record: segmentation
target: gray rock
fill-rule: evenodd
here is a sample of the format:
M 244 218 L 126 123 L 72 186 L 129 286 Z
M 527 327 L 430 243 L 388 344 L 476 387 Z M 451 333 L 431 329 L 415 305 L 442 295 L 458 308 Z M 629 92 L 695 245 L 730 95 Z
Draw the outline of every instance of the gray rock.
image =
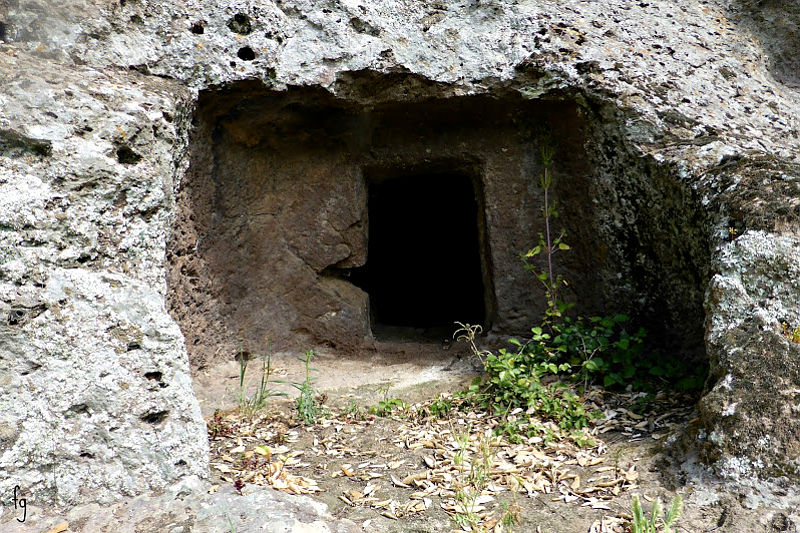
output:
M 218 306 L 223 271 L 209 270 L 202 240 L 224 210 L 204 212 L 179 201 L 189 192 L 213 200 L 216 184 L 198 185 L 196 169 L 220 161 L 213 144 L 220 120 L 220 89 L 239 93 L 244 112 L 257 109 L 251 100 L 301 91 L 300 107 L 313 107 L 312 93 L 357 111 L 479 95 L 502 101 L 518 99 L 567 102 L 581 119 L 587 190 L 571 185 L 561 194 L 584 194 L 564 208 L 572 209 L 576 264 L 564 263 L 568 274 L 589 280 L 574 295 L 595 307 L 630 310 L 689 358 L 708 359 L 712 368 L 695 442 L 705 459 L 726 477 L 796 475 L 800 428 L 792 401 L 800 387 L 795 361 L 799 348 L 782 334 L 782 323 L 798 325 L 799 114 L 795 66 L 798 10 L 793 2 L 686 1 L 530 2 L 467 0 L 460 3 L 326 1 L 234 2 L 227 0 L 122 1 L 118 2 L 21 0 L 0 5 L 0 293 L 0 380 L 4 393 L 0 408 L 0 493 L 17 483 L 41 499 L 105 501 L 159 487 L 188 474 L 203 474 L 207 460 L 204 426 L 190 388 L 188 359 L 180 330 L 167 311 L 167 271 L 172 272 L 172 310 L 193 343 L 205 346 L 219 333 L 218 354 L 192 353 L 196 364 L 231 353 L 239 317 L 231 313 L 247 284 Z M 296 268 L 269 270 L 261 289 L 305 287 L 298 298 L 277 298 L 259 319 L 272 325 L 256 332 L 258 350 L 274 331 L 305 332 L 319 342 L 344 331 L 357 337 L 367 335 L 364 295 L 342 280 L 321 280 L 326 267 L 357 267 L 364 250 L 363 233 L 347 229 L 361 220 L 356 190 L 339 205 L 320 210 L 319 197 L 305 195 L 307 218 L 289 213 L 280 221 L 307 232 L 275 231 L 276 253 L 261 248 L 231 263 L 236 270 L 251 257 L 268 261 L 300 259 Z M 497 323 L 516 328 L 542 304 L 523 298 L 515 323 L 513 295 L 497 284 Z M 263 141 L 249 138 L 254 121 L 226 132 L 243 155 Z M 498 238 L 508 249 L 492 248 L 500 280 L 518 243 Z M 534 187 L 509 195 L 535 211 L 539 195 Z M 216 118 L 190 135 L 195 112 Z M 189 253 L 182 261 L 168 255 L 168 248 Z M 199 279 L 197 288 L 178 283 L 182 277 Z M 307 248 L 322 233 L 327 238 L 321 248 Z M 182 273 L 180 261 L 198 267 Z M 503 226 L 490 218 L 489 233 Z M 701 302 L 707 291 L 705 326 Z
M 800 353 L 800 344 L 792 342 L 783 334 L 783 324 L 797 324 L 800 320 L 800 308 L 797 297 L 800 292 L 800 239 L 795 235 L 777 235 L 760 231 L 749 231 L 721 249 L 718 257 L 719 271 L 711 281 L 708 294 L 709 318 L 707 338 L 712 367 L 710 379 L 713 386 L 700 405 L 707 432 L 703 439 L 708 461 L 715 462 L 724 476 L 738 478 L 759 473 L 795 477 L 798 472 L 798 457 L 794 437 L 790 434 L 796 426 L 798 408 L 796 400 L 798 377 L 795 361 Z
M 188 474 L 204 475 L 209 461 L 205 425 L 193 394 L 183 337 L 164 306 L 164 246 L 172 210 L 172 178 L 180 164 L 179 146 L 185 133 L 176 125 L 186 93 L 176 86 L 124 73 L 111 77 L 90 69 L 71 68 L 6 49 L 2 56 L 2 126 L 6 142 L 0 161 L 0 250 L 0 297 L 3 320 L 0 329 L 0 380 L 2 384 L 0 460 L 0 493 L 7 494 L 16 484 L 39 502 L 66 504 L 88 500 L 107 501 L 159 487 Z M 126 151 L 144 154 L 138 163 L 132 163 Z
M 209 485 L 195 476 L 190 476 L 160 491 L 122 500 L 109 505 L 90 504 L 78 506 L 65 513 L 57 514 L 51 509 L 28 506 L 28 514 L 24 523 L 19 523 L 20 512 L 9 511 L 8 516 L 0 516 L 0 524 L 6 533 L 24 533 L 42 530 L 67 521 L 70 531 L 83 531 L 97 533 L 158 533 L 168 531 L 172 533 L 204 532 L 211 533 L 227 533 L 234 531 L 241 533 L 269 532 L 274 533 L 355 533 L 362 530 L 354 522 L 334 519 L 328 512 L 325 505 L 305 496 L 290 496 L 270 488 L 248 487 L 240 495 L 230 487 L 209 493 Z

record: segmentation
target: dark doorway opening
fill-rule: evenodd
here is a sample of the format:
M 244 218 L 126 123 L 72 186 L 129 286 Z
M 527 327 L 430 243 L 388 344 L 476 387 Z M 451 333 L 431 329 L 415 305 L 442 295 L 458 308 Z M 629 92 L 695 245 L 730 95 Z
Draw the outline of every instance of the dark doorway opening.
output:
M 433 335 L 440 335 L 443 330 L 453 331 L 455 321 L 484 325 L 486 318 L 485 294 L 482 269 L 478 202 L 474 180 L 469 174 L 457 172 L 431 172 L 400 176 L 367 176 L 369 233 L 367 264 L 353 272 L 351 279 L 369 294 L 371 309 L 371 323 L 373 334 L 380 337 L 392 327 L 421 329 Z

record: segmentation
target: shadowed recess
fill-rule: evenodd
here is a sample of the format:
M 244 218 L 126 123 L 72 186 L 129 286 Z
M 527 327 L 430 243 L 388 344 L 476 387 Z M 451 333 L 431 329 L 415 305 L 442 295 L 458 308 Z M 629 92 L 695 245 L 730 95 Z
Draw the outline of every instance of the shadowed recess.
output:
M 609 121 L 613 110 L 577 102 L 566 94 L 531 101 L 512 91 L 480 96 L 447 97 L 447 89 L 409 78 L 352 73 L 340 81 L 338 97 L 318 88 L 297 88 L 274 92 L 252 82 L 201 92 L 195 117 L 190 167 L 178 193 L 176 222 L 168 250 L 170 308 L 182 329 L 193 364 L 231 358 L 243 349 L 257 354 L 275 348 L 328 345 L 343 353 L 359 352 L 374 341 L 422 333 L 426 339 L 450 337 L 456 321 L 480 324 L 492 334 L 523 336 L 540 323 L 547 304 L 540 282 L 524 266 L 519 255 L 534 246 L 543 232 L 540 141 L 537 132 L 547 125 L 557 146 L 551 191 L 559 212 L 552 232 L 565 231 L 570 250 L 556 255 L 554 269 L 568 281 L 561 294 L 582 317 L 623 313 L 650 332 L 647 339 L 662 352 L 686 360 L 703 361 L 703 298 L 708 262 L 700 210 L 691 190 L 676 177 L 674 168 L 643 159 L 620 140 L 619 125 Z
M 373 317 L 373 333 L 375 324 L 421 328 L 448 327 L 458 320 L 480 325 L 485 322 L 484 292 L 479 241 L 477 203 L 471 178 L 461 173 L 399 176 L 384 180 L 370 179 L 368 199 L 369 240 L 367 264 L 352 276 L 352 280 L 369 294 Z

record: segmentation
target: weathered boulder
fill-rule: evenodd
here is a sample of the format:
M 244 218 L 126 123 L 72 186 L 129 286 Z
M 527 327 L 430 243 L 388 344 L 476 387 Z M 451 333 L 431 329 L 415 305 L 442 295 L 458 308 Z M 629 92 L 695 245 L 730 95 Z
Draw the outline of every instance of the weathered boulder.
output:
M 205 425 L 193 392 L 182 334 L 165 309 L 165 244 L 173 211 L 172 184 L 180 166 L 186 126 L 181 124 L 189 93 L 176 84 L 123 71 L 112 76 L 87 68 L 70 67 L 8 48 L 0 54 L 0 107 L 0 251 L 0 295 L 0 383 L 2 387 L 0 414 L 0 492 L 7 495 L 16 484 L 39 502 L 63 504 L 89 500 L 105 501 L 155 488 L 189 474 L 205 475 L 208 463 Z
M 775 477 L 788 476 L 796 479 L 800 466 L 800 442 L 797 438 L 800 368 L 797 364 L 800 346 L 795 332 L 800 320 L 800 165 L 770 158 L 732 160 L 713 172 L 719 192 L 716 202 L 732 219 L 730 242 L 719 245 L 715 255 L 715 274 L 710 281 L 707 298 L 706 338 L 711 368 L 708 384 L 710 389 L 700 403 L 703 425 L 697 434 L 705 460 L 717 465 L 719 473 L 732 478 L 759 473 Z
M 350 520 L 333 518 L 328 512 L 325 505 L 306 496 L 289 495 L 268 487 L 249 486 L 242 494 L 238 494 L 231 485 L 214 492 L 208 492 L 208 485 L 196 476 L 189 476 L 161 490 L 126 499 L 110 504 L 91 503 L 59 512 L 48 505 L 38 506 L 27 504 L 27 519 L 21 524 L 17 517 L 7 516 L 1 523 L 4 533 L 24 533 L 49 530 L 54 525 L 67 522 L 70 531 L 83 531 L 89 533 L 181 533 L 193 531 L 255 533 L 356 533 L 364 530 Z
M 800 385 L 796 361 L 798 347 L 783 332 L 800 324 L 798 287 L 800 187 L 794 30 L 799 12 L 792 2 L 697 1 L 409 2 L 176 0 L 62 1 L 19 0 L 0 4 L 0 101 L 0 212 L 4 257 L 0 266 L 0 303 L 9 318 L 1 328 L 4 392 L 0 468 L 38 493 L 65 479 L 61 497 L 110 498 L 202 470 L 205 460 L 203 427 L 190 390 L 186 350 L 165 302 L 186 335 L 194 364 L 231 355 L 244 336 L 250 350 L 265 350 L 269 339 L 303 337 L 303 342 L 358 342 L 370 333 L 366 295 L 341 272 L 368 264 L 364 173 L 441 172 L 441 164 L 473 162 L 471 174 L 485 192 L 479 205 L 485 311 L 498 331 L 522 327 L 543 305 L 515 277 L 514 254 L 535 241 L 538 205 L 536 145 L 521 122 L 531 102 L 565 132 L 556 191 L 575 252 L 562 264 L 578 301 L 593 311 L 628 311 L 687 360 L 709 360 L 711 370 L 694 444 L 722 476 L 796 474 L 800 427 L 792 401 Z M 458 131 L 459 121 L 482 111 L 458 106 L 476 99 L 494 103 L 483 110 L 486 143 Z M 41 445 L 45 429 L 58 446 Z M 789 28 L 780 39 L 771 28 Z
M 800 32 L 800 12 L 795 3 L 790 0 L 733 0 L 728 2 L 727 13 L 731 20 L 741 25 L 757 36 L 767 56 L 767 67 L 776 80 L 782 84 L 796 89 L 800 84 Z

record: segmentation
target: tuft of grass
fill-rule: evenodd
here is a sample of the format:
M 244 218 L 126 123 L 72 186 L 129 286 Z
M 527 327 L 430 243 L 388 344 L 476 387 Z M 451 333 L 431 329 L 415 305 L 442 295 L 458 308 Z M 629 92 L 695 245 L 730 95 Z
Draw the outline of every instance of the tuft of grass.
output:
M 304 355 L 300 360 L 304 363 L 305 369 L 305 379 L 301 382 L 294 382 L 290 384 L 300 392 L 295 401 L 295 406 L 299 416 L 303 424 L 308 425 L 316 423 L 318 419 L 325 415 L 326 411 L 321 400 L 322 396 L 318 394 L 313 384 L 316 379 L 311 377 L 311 372 L 316 370 L 311 366 L 311 361 L 315 354 L 312 350 L 307 350 Z
M 683 506 L 681 495 L 676 495 L 672 500 L 666 514 L 664 514 L 661 501 L 657 499 L 653 501 L 649 519 L 645 516 L 639 496 L 634 496 L 632 504 L 632 513 L 633 519 L 631 523 L 631 529 L 632 533 L 672 533 L 672 527 L 680 516 Z
M 271 387 L 271 383 L 278 383 L 271 380 L 272 369 L 271 364 L 271 351 L 268 349 L 267 353 L 257 356 L 261 363 L 259 385 L 252 395 L 248 394 L 246 389 L 245 382 L 246 375 L 249 363 L 249 354 L 240 349 L 237 358 L 239 360 L 240 370 L 238 401 L 240 412 L 245 416 L 251 416 L 267 406 L 270 398 L 276 397 L 287 396 L 286 393 L 273 391 Z
M 482 508 L 488 502 L 483 494 L 489 483 L 491 468 L 496 457 L 495 450 L 498 441 L 490 431 L 473 436 L 471 425 L 455 427 L 451 421 L 450 430 L 455 450 L 452 459 L 453 464 L 457 469 L 454 498 L 454 510 L 451 515 L 452 522 L 458 527 L 467 531 L 487 531 L 485 522 L 489 516 Z M 505 517 L 501 518 L 509 521 L 509 525 L 513 523 L 514 519 Z M 516 507 L 509 512 L 514 513 Z M 506 508 L 504 513 L 510 509 Z
M 474 510 L 477 506 L 476 500 L 480 493 L 471 487 L 464 487 L 456 492 L 455 496 L 456 504 L 456 510 L 455 514 L 451 516 L 451 520 L 460 528 L 467 531 L 476 531 L 481 522 L 481 516 Z
M 495 454 L 494 450 L 496 443 L 491 434 L 482 433 L 478 436 L 477 445 L 477 456 L 472 458 L 470 465 L 469 482 L 479 493 L 485 489 L 488 483 L 490 470 L 495 458 Z
M 469 442 L 472 429 L 471 424 L 463 429 L 457 429 L 453 427 L 452 422 L 450 426 L 456 450 L 453 459 L 453 464 L 459 467 L 465 462 L 467 452 L 469 449 Z
M 503 532 L 513 533 L 513 527 L 521 524 L 521 520 L 520 516 L 523 510 L 521 506 L 519 506 L 515 501 L 511 503 L 505 502 L 501 505 L 502 514 L 500 522 L 503 527 Z M 516 493 L 513 493 L 515 498 L 516 500 Z

